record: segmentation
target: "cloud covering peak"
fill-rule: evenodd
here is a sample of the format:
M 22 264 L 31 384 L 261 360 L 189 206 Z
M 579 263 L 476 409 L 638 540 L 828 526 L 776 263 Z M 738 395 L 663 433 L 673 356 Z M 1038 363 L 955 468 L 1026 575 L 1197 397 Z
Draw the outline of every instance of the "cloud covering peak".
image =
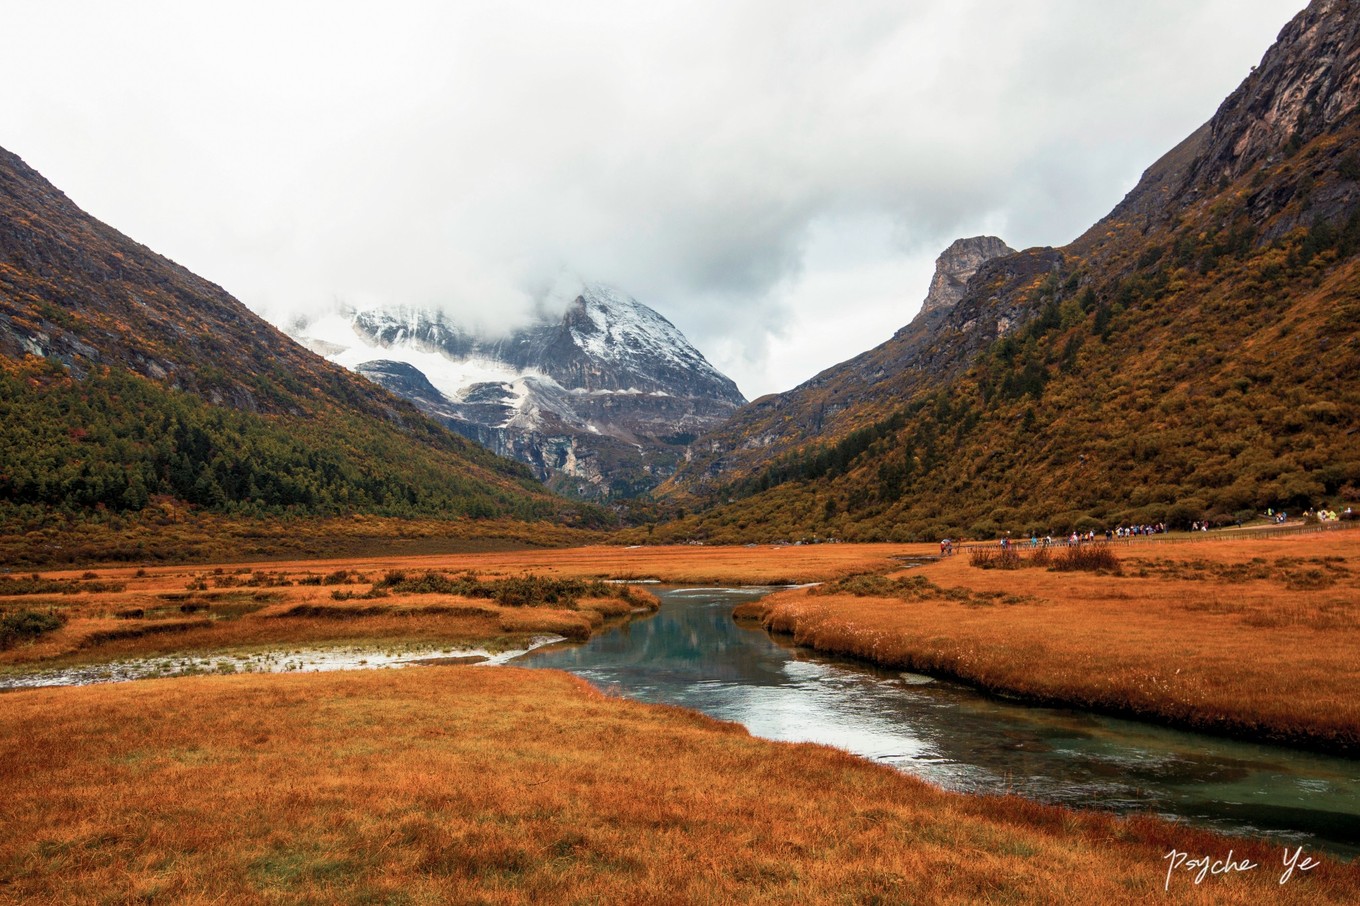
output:
M 1075 0 L 866 2 L 843 7 L 779 0 L 543 4 L 535 2 L 235 3 L 228 13 L 147 0 L 114 5 L 55 1 L 21 5 L 7 16 L 12 50 L 0 64 L 8 85 L 23 84 L 0 138 L 94 214 L 222 285 L 276 321 L 336 304 L 436 307 L 487 330 L 524 319 L 566 272 L 618 286 L 669 317 L 750 396 L 785 388 L 888 337 L 920 305 L 935 256 L 957 236 L 993 232 L 1014 246 L 1065 243 L 1111 208 L 1150 162 L 1211 115 L 1302 2 L 1274 0 L 1092 4 Z

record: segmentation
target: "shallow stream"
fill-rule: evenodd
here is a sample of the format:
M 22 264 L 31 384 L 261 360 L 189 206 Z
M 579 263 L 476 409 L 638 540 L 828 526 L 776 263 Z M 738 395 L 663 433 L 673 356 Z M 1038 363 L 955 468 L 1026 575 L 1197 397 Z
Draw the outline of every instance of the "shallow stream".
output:
M 657 614 L 627 621 L 580 644 L 547 646 L 514 659 L 515 666 L 557 668 L 576 673 L 601 688 L 646 701 L 679 705 L 746 725 L 754 735 L 772 739 L 826 743 L 890 765 L 944 787 L 967 792 L 1013 793 L 1048 802 L 1127 813 L 1145 811 L 1232 833 L 1272 838 L 1348 856 L 1360 853 L 1360 762 L 1232 741 L 1074 711 L 1004 702 L 955 684 L 849 662 L 777 642 L 761 629 L 739 625 L 730 617 L 734 606 L 771 589 L 658 589 L 663 605 Z

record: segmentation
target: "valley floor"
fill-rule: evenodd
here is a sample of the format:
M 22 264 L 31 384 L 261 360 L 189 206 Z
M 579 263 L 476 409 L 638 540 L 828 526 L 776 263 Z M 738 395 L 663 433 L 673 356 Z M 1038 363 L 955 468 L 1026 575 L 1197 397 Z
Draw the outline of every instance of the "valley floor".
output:
M 823 746 L 775 744 L 688 711 L 621 701 L 556 672 L 435 666 L 416 670 L 192 677 L 0 693 L 0 793 L 7 831 L 0 843 L 0 902 L 342 902 L 1117 902 L 1166 896 L 1168 853 L 1251 860 L 1257 869 L 1206 876 L 1198 886 L 1184 869 L 1170 876 L 1170 902 L 1335 903 L 1360 901 L 1360 865 L 1328 861 L 1281 884 L 1281 847 L 1222 838 L 1150 818 L 1128 820 L 1003 799 L 951 794 Z M 85 571 L 8 576 L 0 613 L 60 613 L 65 625 L 0 652 L 0 675 L 129 657 L 348 643 L 511 649 L 542 633 L 579 637 L 648 601 L 595 592 L 554 600 L 552 582 L 605 578 L 688 584 L 824 584 L 771 595 L 753 606 L 768 627 L 829 651 L 959 677 L 996 691 L 1137 714 L 1152 719 L 1354 752 L 1360 733 L 1360 531 L 1294 537 L 1119 548 L 1119 575 L 979 568 L 966 554 L 934 561 L 932 547 L 903 545 L 608 548 Z M 514 582 L 534 574 L 538 597 L 520 602 L 450 593 L 453 581 Z
M 883 572 L 900 566 L 906 549 L 899 545 L 832 545 L 815 547 L 711 548 L 694 547 L 632 548 L 598 546 L 545 551 L 367 557 L 338 560 L 279 560 L 221 566 L 123 567 L 0 575 L 0 614 L 24 611 L 56 614 L 64 625 L 0 652 L 0 677 L 14 672 L 131 658 L 297 646 L 358 645 L 508 649 L 545 634 L 585 639 L 607 619 L 655 603 L 641 590 L 632 602 L 590 595 L 576 602 L 537 600 L 531 606 L 505 604 L 494 599 L 461 597 L 419 581 L 426 573 L 449 579 L 472 573 L 488 584 L 534 575 L 548 581 L 595 580 L 657 580 L 685 584 L 790 584 L 827 581 L 862 572 Z M 369 592 L 395 572 L 413 580 L 373 598 Z

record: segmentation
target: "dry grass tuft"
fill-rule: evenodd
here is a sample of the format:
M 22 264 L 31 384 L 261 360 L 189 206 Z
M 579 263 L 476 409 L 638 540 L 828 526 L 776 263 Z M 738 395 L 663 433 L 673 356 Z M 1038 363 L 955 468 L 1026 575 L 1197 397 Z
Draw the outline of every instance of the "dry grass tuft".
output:
M 969 565 L 976 568 L 1012 570 L 1028 567 L 1053 569 L 1059 571 L 1076 571 L 1101 572 L 1113 575 L 1121 575 L 1122 569 L 1119 558 L 1108 545 L 1097 543 L 1065 547 L 1056 557 L 1048 547 L 1038 548 L 1026 557 L 1013 547 L 996 547 L 984 546 L 974 547 L 969 550 Z

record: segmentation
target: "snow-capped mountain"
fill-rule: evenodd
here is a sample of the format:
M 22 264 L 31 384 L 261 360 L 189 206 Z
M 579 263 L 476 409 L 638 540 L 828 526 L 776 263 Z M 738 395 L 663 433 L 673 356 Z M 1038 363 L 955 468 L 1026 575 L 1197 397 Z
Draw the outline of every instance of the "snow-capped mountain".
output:
M 693 436 L 719 423 L 745 401 L 733 382 L 714 368 L 674 325 L 653 310 L 611 287 L 591 284 L 578 295 L 560 318 L 543 317 L 505 337 L 483 337 L 437 313 L 408 309 L 339 312 L 292 328 L 295 337 L 328 359 L 356 371 L 412 401 L 459 432 L 503 454 L 528 463 L 546 481 L 564 490 L 595 498 L 630 496 L 650 489 L 672 473 Z

